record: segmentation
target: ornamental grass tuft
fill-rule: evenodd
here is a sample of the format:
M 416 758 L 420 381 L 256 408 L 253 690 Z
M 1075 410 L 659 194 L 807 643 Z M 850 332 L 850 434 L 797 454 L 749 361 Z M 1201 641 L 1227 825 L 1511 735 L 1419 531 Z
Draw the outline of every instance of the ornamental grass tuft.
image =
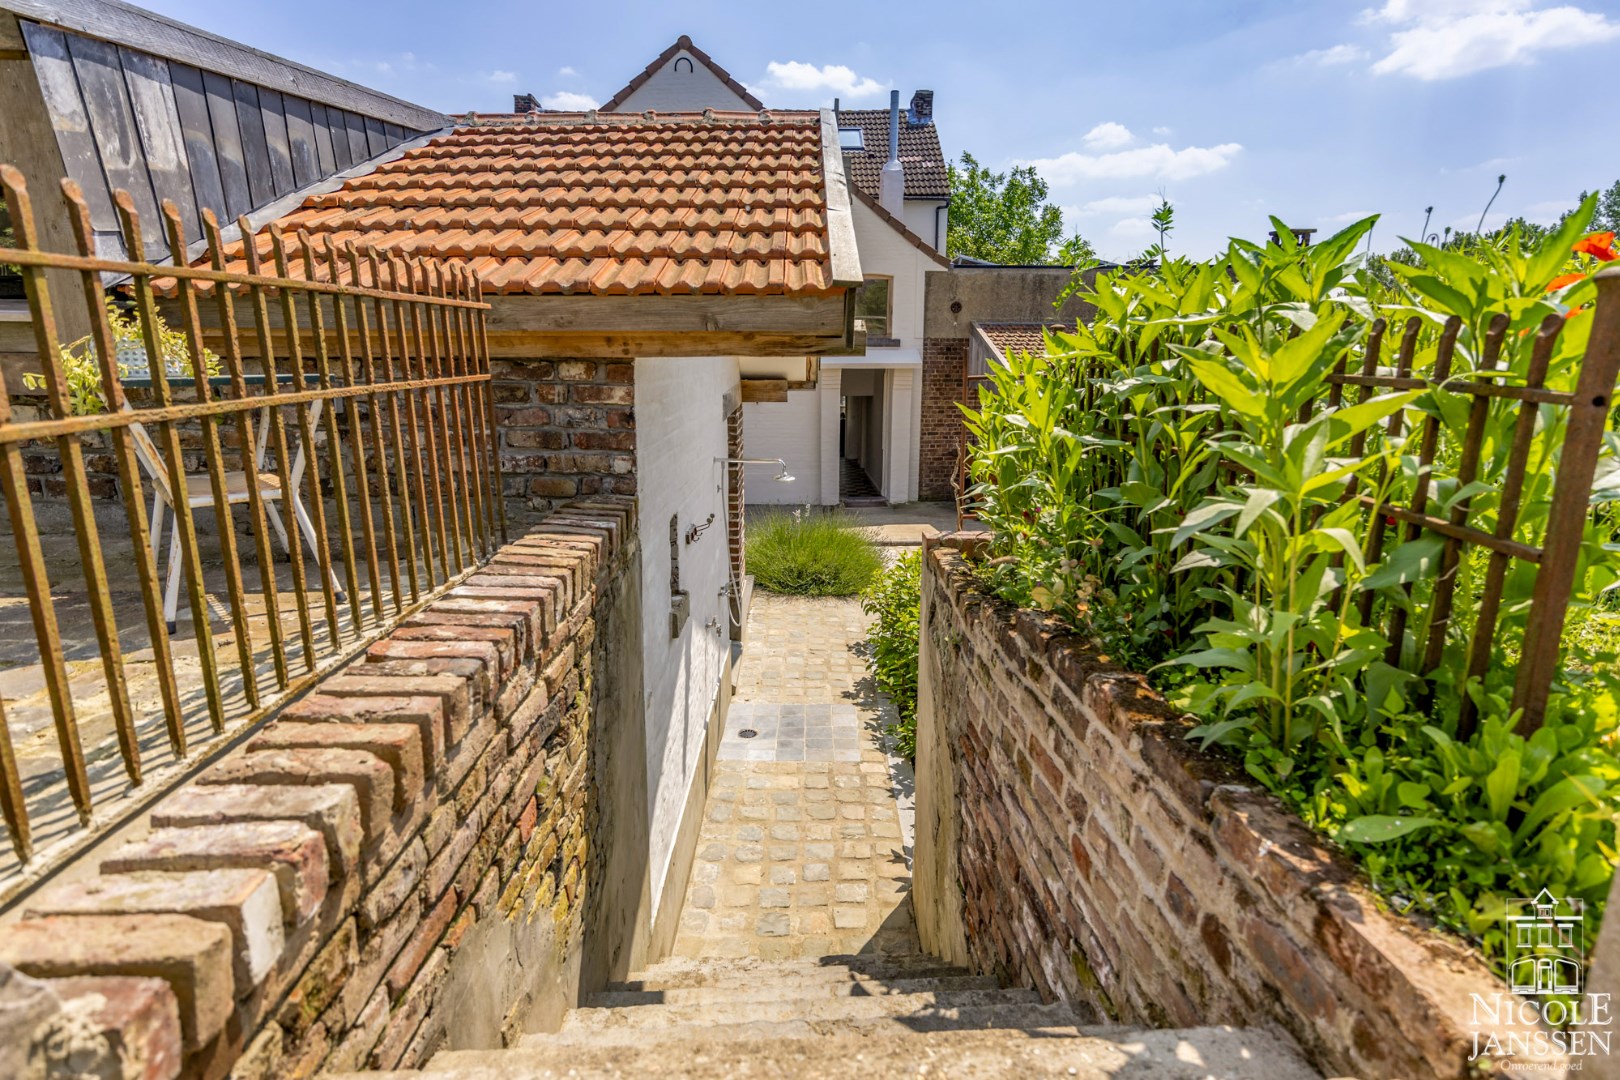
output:
M 850 596 L 859 593 L 882 567 L 882 558 L 875 544 L 844 514 L 815 512 L 808 509 L 770 511 L 747 522 L 746 563 L 759 586 L 774 593 L 805 596 Z

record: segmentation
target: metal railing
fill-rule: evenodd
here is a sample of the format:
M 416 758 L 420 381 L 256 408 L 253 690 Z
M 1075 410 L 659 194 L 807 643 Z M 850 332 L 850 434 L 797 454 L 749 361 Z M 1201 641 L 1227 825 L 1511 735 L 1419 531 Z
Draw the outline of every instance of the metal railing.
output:
M 1408 317 L 1397 327 L 1381 317 L 1370 322 L 1366 337 L 1338 357 L 1318 396 L 1300 410 L 1302 423 L 1322 404 L 1336 409 L 1388 391 L 1427 391 L 1422 399 L 1348 441 L 1347 458 L 1397 450 L 1406 466 L 1392 476 L 1387 461 L 1370 483 L 1352 478 L 1340 500 L 1357 504 L 1362 562 L 1389 562 L 1401 546 L 1425 540 L 1439 548 L 1437 559 L 1393 588 L 1361 590 L 1354 600 L 1359 625 L 1376 629 L 1389 644 L 1384 663 L 1430 681 L 1456 672 L 1458 685 L 1482 682 L 1493 665 L 1512 664 L 1511 711 L 1519 713 L 1518 732 L 1527 737 L 1543 724 L 1558 683 L 1568 675 L 1563 635 L 1577 584 L 1590 559 L 1595 478 L 1613 422 L 1620 371 L 1620 271 L 1597 273 L 1598 296 L 1582 351 L 1558 353 L 1569 327 L 1565 315 L 1553 314 L 1511 336 L 1508 314 L 1487 316 L 1466 353 L 1459 343 L 1463 320 Z M 1102 403 L 1120 368 L 1092 360 L 1072 373 L 1082 393 L 1075 411 L 1115 416 L 1107 433 L 1120 448 L 1130 443 L 1127 421 Z M 1129 479 L 1130 449 L 1093 452 L 1088 490 L 1114 488 Z M 970 481 L 972 446 L 964 429 L 959 460 L 958 521 L 972 516 Z M 1467 692 L 1460 695 L 1457 731 L 1465 737 L 1479 725 L 1479 706 Z M 970 406 L 995 389 L 987 379 L 969 376 L 962 385 Z M 1188 403 L 1209 408 L 1218 399 L 1194 386 Z M 1229 459 L 1221 467 L 1247 478 L 1248 471 Z M 1202 437 L 1220 438 L 1219 417 Z M 1148 356 L 1159 363 L 1157 341 Z
M 76 251 L 46 251 L 23 175 L 0 165 L 17 247 L 4 253 L 24 277 L 45 402 L 36 419 L 21 419 L 0 387 L 0 484 L 39 662 L 54 737 L 53 754 L 41 754 L 42 722 L 23 770 L 0 699 L 0 813 L 22 874 L 48 841 L 55 852 L 84 837 L 104 805 L 245 729 L 478 565 L 506 538 L 481 285 L 467 268 L 269 231 L 266 258 L 245 217 L 229 246 L 212 214 L 203 212 L 209 265 L 179 267 L 97 257 L 89 210 L 76 184 L 63 180 L 62 193 Z M 77 567 L 90 626 L 77 644 L 62 632 L 63 574 L 49 571 L 65 550 L 43 539 L 23 455 L 53 448 L 71 520 Z M 98 522 L 85 456 L 87 447 L 112 459 L 128 538 Z M 128 539 L 113 565 L 133 570 L 140 611 L 116 600 L 105 547 Z M 181 582 L 196 647 L 196 664 L 178 664 L 174 644 Z M 115 194 L 125 251 L 143 252 L 140 219 L 127 192 Z M 65 349 L 57 330 L 69 304 L 82 305 L 90 335 Z M 171 583 L 165 588 L 154 534 L 171 511 Z M 180 215 L 168 202 L 161 212 L 170 250 L 186 250 Z M 91 695 L 107 737 L 88 740 L 81 725 Z M 204 509 L 218 522 L 210 559 L 198 518 Z M 290 565 L 290 589 L 276 568 L 272 539 L 279 539 Z M 140 649 L 141 693 L 131 693 L 131 638 Z M 33 826 L 30 803 L 54 824 L 43 839 Z M 141 355 L 150 377 L 129 378 L 131 351 Z M 77 275 L 78 297 L 62 296 L 63 270 Z M 244 512 L 249 541 L 240 545 L 232 510 Z M 85 380 L 103 408 L 84 410 Z M 246 261 L 246 272 L 226 271 L 231 257 Z M 203 470 L 187 473 L 200 444 Z M 108 312 L 109 293 L 128 313 Z

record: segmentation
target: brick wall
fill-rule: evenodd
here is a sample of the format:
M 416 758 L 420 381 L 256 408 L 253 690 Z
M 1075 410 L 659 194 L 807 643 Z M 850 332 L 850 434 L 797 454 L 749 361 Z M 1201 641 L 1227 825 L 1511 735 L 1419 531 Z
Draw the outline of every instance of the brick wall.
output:
M 916 881 L 913 895 L 925 948 L 1053 998 L 1085 1003 L 1108 1021 L 1159 1026 L 1280 1024 L 1327 1075 L 1466 1077 L 1474 1033 L 1470 994 L 1495 995 L 1501 983 L 1462 943 L 1386 913 L 1352 868 L 1271 797 L 1249 785 L 1238 771 L 1198 751 L 1184 738 L 1188 726 L 1139 677 L 1111 667 L 1039 612 L 1019 611 L 976 592 L 960 551 L 940 545 L 925 558 L 919 730 Z
M 731 578 L 740 583 L 745 575 L 745 466 L 738 464 L 727 465 L 728 489 L 728 503 L 726 509 L 728 554 Z M 744 435 L 744 407 L 739 403 L 727 416 L 727 457 L 739 460 L 745 456 Z
M 926 338 L 923 344 L 923 359 L 919 445 L 919 473 L 918 498 L 922 500 L 945 500 L 954 498 L 953 480 L 963 433 L 962 419 L 957 404 L 961 401 L 968 354 L 968 340 L 964 338 Z
M 509 511 L 529 519 L 576 497 L 604 494 L 629 495 L 636 494 L 633 362 L 559 359 L 511 360 L 493 360 L 494 396 L 504 482 Z
M 508 509 L 520 521 L 531 521 L 572 499 L 592 495 L 635 495 L 633 363 L 596 360 L 552 359 L 510 359 L 492 361 L 493 391 Z M 53 443 L 35 442 L 23 445 L 22 456 L 29 491 L 39 500 L 60 500 L 67 494 L 59 455 Z M 90 432 L 82 440 L 92 497 L 106 502 L 118 499 L 117 468 L 110 438 L 103 432 Z M 186 472 L 199 474 L 207 470 L 203 436 L 197 423 L 179 425 Z M 334 420 L 344 432 L 345 467 L 349 469 L 347 424 L 340 409 L 325 415 L 317 441 L 324 471 L 326 432 Z M 13 413 L 18 421 L 49 418 L 37 394 L 18 398 Z M 239 467 L 235 424 L 227 422 L 217 427 L 229 470 Z M 370 459 L 369 435 L 363 429 L 363 450 Z M 140 406 L 143 391 L 130 391 L 131 401 Z M 361 398 L 362 425 L 369 425 L 369 415 Z M 283 421 L 292 427 L 292 409 L 283 412 Z M 275 461 L 267 451 L 267 468 Z
M 144 834 L 98 853 L 99 869 L 44 888 L 23 902 L 23 918 L 0 928 L 0 1002 L 46 999 L 30 1040 L 37 1061 L 70 1049 L 118 1063 L 118 1076 L 306 1077 L 320 1070 L 414 1067 L 442 1045 L 493 1045 L 536 1023 L 535 1010 L 567 1008 L 587 977 L 629 962 L 624 942 L 591 941 L 586 926 L 633 921 L 602 913 L 610 905 L 634 904 L 638 886 L 603 879 L 616 830 L 645 831 L 640 803 L 609 776 L 643 777 L 639 760 L 617 761 L 610 747 L 639 745 L 640 697 L 633 647 L 640 630 L 634 502 L 606 497 L 575 502 L 502 550 L 473 577 L 430 604 L 153 809 Z M 505 981 L 485 976 L 491 961 L 507 968 Z M 20 1012 L 0 1007 L 0 1029 Z M 17 980 L 6 964 L 45 984 Z

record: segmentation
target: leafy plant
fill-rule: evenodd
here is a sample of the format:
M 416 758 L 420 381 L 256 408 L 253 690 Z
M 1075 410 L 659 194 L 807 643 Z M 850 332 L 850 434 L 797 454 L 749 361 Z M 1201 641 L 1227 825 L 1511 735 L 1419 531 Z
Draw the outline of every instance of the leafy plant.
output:
M 61 347 L 60 360 L 69 395 L 72 412 L 77 416 L 105 411 L 107 406 L 103 390 L 101 368 L 91 338 L 86 337 Z M 156 335 L 167 376 L 192 379 L 193 369 L 189 346 L 184 334 L 169 327 L 160 316 L 154 315 Z M 123 313 L 111 298 L 106 299 L 106 313 L 117 353 L 121 356 L 131 353 L 146 358 L 144 338 L 136 315 Z M 219 357 L 205 348 L 202 353 L 208 378 L 217 377 L 222 370 Z M 47 385 L 44 373 L 27 372 L 22 377 L 26 388 L 43 391 Z M 130 364 L 118 360 L 119 378 L 127 378 L 132 369 Z
M 746 543 L 747 566 L 760 586 L 775 593 L 811 596 L 851 596 L 859 593 L 883 566 L 877 547 L 843 514 L 816 512 L 806 509 L 790 511 L 776 510 L 749 519 Z
M 861 595 L 862 610 L 876 619 L 868 634 L 869 653 L 866 661 L 879 690 L 886 694 L 896 706 L 898 720 L 888 728 L 902 754 L 909 760 L 915 759 L 921 576 L 921 553 L 912 551 L 904 554 L 890 567 L 873 578 Z
M 1408 241 L 1409 257 L 1372 265 L 1355 254 L 1376 221 L 1369 218 L 1314 246 L 1301 243 L 1279 221 L 1268 245 L 1234 240 L 1221 258 L 1102 273 L 1079 296 L 1097 309 L 1091 324 L 1048 336 L 1046 356 L 1015 356 L 993 370 L 977 409 L 969 409 L 971 500 L 995 535 L 979 573 L 1002 598 L 1058 613 L 1122 664 L 1146 671 L 1199 721 L 1192 736 L 1226 753 L 1361 858 L 1380 886 L 1502 955 L 1484 913 L 1504 895 L 1533 895 L 1541 886 L 1601 903 L 1615 863 L 1617 634 L 1612 591 L 1620 579 L 1620 433 L 1606 437 L 1578 562 L 1566 663 L 1539 733 L 1519 734 L 1509 705 L 1536 573 L 1523 562 L 1494 569 L 1487 549 L 1464 546 L 1447 565 L 1444 540 L 1383 512 L 1423 497 L 1428 515 L 1444 518 L 1467 505 L 1469 527 L 1535 547 L 1544 541 L 1565 412 L 1541 406 L 1528 433 L 1526 466 L 1511 526 L 1498 520 L 1522 406 L 1508 398 L 1478 399 L 1446 388 L 1436 367 L 1447 354 L 1451 377 L 1523 385 L 1546 318 L 1565 317 L 1549 357 L 1547 387 L 1572 390 L 1591 331 L 1592 267 L 1619 258 L 1609 232 L 1586 235 L 1596 196 L 1551 230 L 1511 228 L 1459 247 Z M 1500 614 L 1484 679 L 1465 679 L 1485 580 L 1503 569 Z M 1377 338 L 1376 370 L 1390 376 L 1398 362 L 1422 381 L 1392 389 L 1337 378 L 1359 370 Z M 1440 607 L 1442 569 L 1451 581 L 1451 606 Z M 1461 725 L 1465 702 L 1479 723 Z

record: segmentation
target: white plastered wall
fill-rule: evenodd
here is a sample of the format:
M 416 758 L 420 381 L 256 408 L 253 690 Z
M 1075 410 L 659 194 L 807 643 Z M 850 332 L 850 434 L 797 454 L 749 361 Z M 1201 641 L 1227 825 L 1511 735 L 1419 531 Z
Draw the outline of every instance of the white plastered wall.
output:
M 727 601 L 721 590 L 729 578 L 722 464 L 726 451 L 725 401 L 739 393 L 737 360 L 733 357 L 643 358 L 635 361 L 636 431 L 642 586 L 644 672 L 650 864 L 653 909 L 657 911 L 690 789 L 703 755 L 709 719 L 717 703 L 729 648 Z M 677 638 L 670 635 L 671 589 L 670 518 L 675 516 L 681 588 L 689 595 L 690 612 Z M 684 540 L 687 529 L 705 522 L 714 513 L 714 523 L 690 544 Z M 706 625 L 713 619 L 721 633 Z
M 751 106 L 715 75 L 710 68 L 682 49 L 621 103 L 617 112 L 642 112 L 651 109 L 661 112 L 700 112 L 706 108 L 737 111 L 753 111 Z
M 794 480 L 782 483 L 772 480 L 777 471 L 766 466 L 749 466 L 746 474 L 745 499 L 748 504 L 801 506 L 821 503 L 821 416 L 818 390 L 789 391 L 787 402 L 751 402 L 744 405 L 744 443 L 746 456 L 750 458 L 782 458 Z

